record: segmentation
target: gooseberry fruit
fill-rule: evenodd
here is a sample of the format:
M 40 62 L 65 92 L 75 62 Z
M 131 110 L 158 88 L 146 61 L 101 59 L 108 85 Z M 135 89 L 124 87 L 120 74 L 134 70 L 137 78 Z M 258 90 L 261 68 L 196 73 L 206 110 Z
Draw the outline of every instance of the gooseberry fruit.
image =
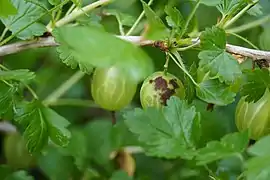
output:
M 96 68 L 93 75 L 91 86 L 91 90 L 92 96 L 96 104 L 103 108 L 107 110 L 114 111 L 119 110 L 123 108 L 129 104 L 132 100 L 136 92 L 137 87 L 137 83 L 131 80 L 131 79 L 128 73 L 122 69 L 115 66 L 110 66 L 112 67 L 102 68 Z
M 235 122 L 237 127 L 239 131 L 249 130 L 249 133 L 250 139 L 257 140 L 263 136 L 270 134 L 270 94 L 269 90 L 266 90 L 265 93 L 258 101 L 254 102 L 246 102 L 244 97 L 241 98 L 237 105 L 235 115 Z
M 163 72 L 159 71 L 154 73 L 145 79 L 141 88 L 140 93 L 140 98 L 141 104 L 143 108 L 151 107 L 155 107 L 159 108 L 165 105 L 166 105 L 166 101 L 172 96 L 176 96 L 182 99 L 185 97 L 185 92 L 184 87 L 182 83 L 178 78 L 171 74 L 167 72 L 166 74 Z
M 22 136 L 19 133 L 15 132 L 16 133 L 11 133 L 7 135 L 6 136 L 4 139 L 4 151 L 7 164 L 15 168 L 28 168 L 34 166 L 34 162 L 35 160 L 33 156 L 31 156 L 26 147 L 26 143 Z

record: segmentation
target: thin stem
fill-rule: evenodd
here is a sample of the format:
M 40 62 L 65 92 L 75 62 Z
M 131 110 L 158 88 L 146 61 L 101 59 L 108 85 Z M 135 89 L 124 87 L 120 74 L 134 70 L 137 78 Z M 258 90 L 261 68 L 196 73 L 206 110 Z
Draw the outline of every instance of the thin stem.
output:
M 251 42 L 245 38 L 235 33 L 227 33 L 230 34 L 244 41 L 255 49 L 259 50 L 259 48 Z
M 35 92 L 28 84 L 24 83 L 23 84 L 29 91 L 35 99 L 39 99 L 37 94 Z
M 198 87 L 199 86 L 195 80 L 193 78 L 188 72 L 185 68 L 182 67 L 179 63 L 170 52 L 169 55 L 179 68 L 190 78 L 194 85 Z
M 245 7 L 237 14 L 231 19 L 226 23 L 225 24 L 223 27 L 225 29 L 227 28 L 240 18 L 241 16 L 253 6 L 257 3 L 258 3 L 259 0 L 256 0 L 256 1 L 250 4 L 249 4 Z
M 166 54 L 166 60 L 164 66 L 164 73 L 166 74 L 168 69 L 169 61 L 169 55 L 167 51 Z
M 249 23 L 244 24 L 240 26 L 226 30 L 226 32 L 231 33 L 237 33 L 248 30 L 255 27 L 259 26 L 269 21 L 270 21 L 270 15 L 267 15 L 260 19 L 258 19 Z
M 220 178 L 216 176 L 214 172 L 206 165 L 204 165 L 205 169 L 208 171 L 209 175 L 210 178 L 214 180 L 220 180 Z
M 65 93 L 76 83 L 86 74 L 82 73 L 84 72 L 78 71 L 77 72 L 61 85 L 54 91 L 49 95 L 48 96 L 43 102 L 44 102 L 44 105 L 51 105 L 49 104 L 53 103 L 60 97 Z
M 92 107 L 90 108 L 96 107 L 100 107 L 94 103 L 95 102 L 90 100 L 76 99 L 59 99 L 55 101 L 50 103 L 49 105 L 52 106 L 72 106 L 87 107 Z
M 75 3 L 74 5 L 73 3 L 72 5 L 68 10 L 65 15 L 66 16 L 70 14 L 76 7 Z
M 185 25 L 183 29 L 183 31 L 181 35 L 181 37 L 185 34 L 187 30 L 190 23 L 190 22 L 195 14 L 197 9 L 198 9 L 198 8 L 200 4 L 200 0 L 197 0 L 195 5 L 188 17 L 186 21 Z
M 54 7 L 48 11 L 42 14 L 36 19 L 25 26 L 18 31 L 8 37 L 1 42 L 0 41 L 0 46 L 4 45 L 5 44 L 11 40 L 15 37 L 21 32 L 26 29 L 30 26 L 38 21 L 42 18 L 49 13 L 50 13 L 62 6 L 68 2 L 70 1 L 68 0 L 66 0 L 64 1 L 58 5 Z
M 100 6 L 105 5 L 111 2 L 113 0 L 100 0 L 98 1 L 97 1 L 86 6 L 80 9 L 76 10 L 75 10 L 70 14 L 64 17 L 55 23 L 55 27 L 59 27 L 64 25 L 75 20 L 75 19 L 79 17 L 87 12 L 88 12 Z M 47 27 L 48 31 L 52 32 L 52 27 L 48 26 Z
M 199 41 L 186 47 L 181 48 L 177 48 L 177 51 L 185 51 L 199 45 L 201 43 Z
M 116 18 L 118 22 L 119 29 L 120 35 L 124 36 L 125 34 L 123 26 L 119 17 L 117 15 Z
M 0 43 L 2 40 L 5 36 L 8 31 L 8 28 L 6 26 L 2 33 L 0 39 Z
M 145 13 L 144 10 L 143 10 L 133 25 L 129 30 L 126 35 L 127 36 L 131 35 L 135 29 L 136 28 L 143 17 Z M 153 0 L 151 0 L 148 2 L 148 6 L 150 6 L 153 2 Z

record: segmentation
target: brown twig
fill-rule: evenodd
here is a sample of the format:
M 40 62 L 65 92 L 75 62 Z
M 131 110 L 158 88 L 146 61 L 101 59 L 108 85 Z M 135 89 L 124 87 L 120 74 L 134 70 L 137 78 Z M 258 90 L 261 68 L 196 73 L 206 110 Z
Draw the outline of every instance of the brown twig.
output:
M 0 46 L 0 56 L 3 56 L 20 52 L 24 50 L 30 49 L 37 48 L 49 47 L 58 46 L 59 44 L 55 42 L 53 37 L 46 37 L 44 38 L 40 38 L 36 40 L 18 42 L 2 46 Z M 227 44 L 226 47 L 227 52 L 234 54 L 239 55 L 246 57 L 248 57 L 255 61 L 258 60 L 265 60 L 269 62 L 270 62 L 270 51 L 257 50 L 243 47 L 229 44 Z M 141 36 L 116 36 L 119 38 L 141 46 L 150 45 L 154 45 L 155 41 L 151 40 L 146 40 Z M 193 43 L 198 43 L 198 38 L 194 39 L 193 38 Z

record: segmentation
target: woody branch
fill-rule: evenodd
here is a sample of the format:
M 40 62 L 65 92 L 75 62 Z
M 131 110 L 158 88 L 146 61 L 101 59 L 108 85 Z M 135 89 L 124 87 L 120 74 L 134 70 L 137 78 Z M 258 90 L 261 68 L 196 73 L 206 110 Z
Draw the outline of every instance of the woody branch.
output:
M 20 52 L 29 49 L 48 47 L 52 47 L 60 45 L 59 44 L 55 42 L 54 38 L 50 36 L 51 37 L 42 38 L 36 39 L 38 40 L 24 41 L 18 42 L 2 46 L 0 46 L 0 56 L 3 56 Z M 264 59 L 265 60 L 270 61 L 270 51 L 257 50 L 243 47 L 229 44 L 226 44 L 226 48 L 227 52 L 245 57 L 248 57 L 255 61 L 256 60 L 260 60 Z M 145 45 L 153 45 L 155 41 L 149 40 L 145 40 L 140 36 L 116 36 L 122 39 L 138 45 L 144 46 Z M 193 39 L 193 43 L 198 43 L 198 39 Z

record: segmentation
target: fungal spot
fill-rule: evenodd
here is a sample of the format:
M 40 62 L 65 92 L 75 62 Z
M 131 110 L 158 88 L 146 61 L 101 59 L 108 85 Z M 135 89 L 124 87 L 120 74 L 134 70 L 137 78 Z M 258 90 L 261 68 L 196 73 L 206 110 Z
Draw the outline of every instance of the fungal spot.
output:
M 154 80 L 155 84 L 155 90 L 160 90 L 165 91 L 168 87 L 167 81 L 160 76 L 161 77 L 158 77 Z
M 153 80 L 149 80 L 150 85 L 152 82 L 153 84 Z
M 174 79 L 169 80 L 169 84 L 170 84 L 174 87 L 172 88 L 173 89 L 169 88 L 167 81 L 161 76 L 159 77 L 157 77 L 154 81 L 155 85 L 153 86 L 155 86 L 155 90 L 160 91 L 159 94 L 159 96 L 161 104 L 166 105 L 167 100 L 173 95 L 175 94 L 175 89 L 179 88 L 179 84 L 178 86 L 177 81 L 178 80 Z
M 178 86 L 177 81 L 176 79 L 172 79 L 169 81 L 169 85 L 170 83 L 173 87 L 175 89 L 179 88 L 179 84 Z
M 165 89 L 167 90 L 163 92 L 159 95 L 161 95 L 160 98 L 161 102 L 163 105 L 167 105 L 167 101 L 171 96 L 175 94 L 175 90 L 173 89 Z

